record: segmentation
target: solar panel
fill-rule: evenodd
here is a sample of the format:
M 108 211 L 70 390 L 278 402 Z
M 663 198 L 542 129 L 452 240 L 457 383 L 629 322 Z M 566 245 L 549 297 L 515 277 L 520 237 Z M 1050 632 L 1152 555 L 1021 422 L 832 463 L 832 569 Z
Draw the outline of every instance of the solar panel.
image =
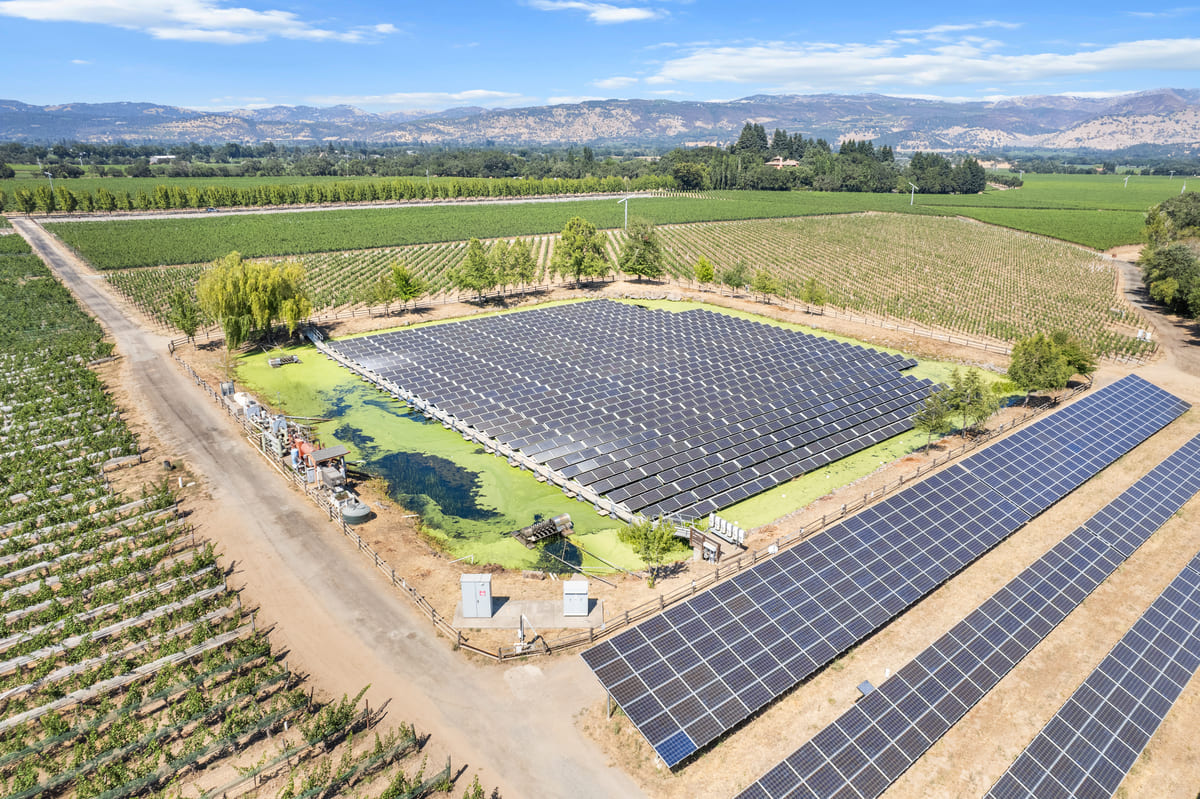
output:
M 741 796 L 784 797 L 800 785 L 812 785 L 819 774 L 822 796 L 838 795 L 843 788 L 860 797 L 877 797 L 960 718 L 1131 553 L 1115 549 L 1104 536 L 1119 527 L 1106 523 L 1114 510 L 1135 504 L 1158 522 L 1146 534 L 1150 535 L 1200 489 L 1200 438 L 1196 436 L 1031 565 L 866 698 L 880 694 L 886 701 L 862 701 L 786 759 L 796 776 L 790 784 L 775 771 L 770 785 L 760 784 Z M 862 762 L 854 769 L 843 768 L 837 752 L 854 751 Z M 1057 779 L 1072 796 L 1083 774 L 1068 784 L 1060 769 Z M 900 751 L 879 761 L 894 743 Z M 824 770 L 829 764 L 838 769 L 837 779 Z M 1136 703 L 1124 702 L 1124 712 L 1134 711 Z M 1035 791 L 1035 795 L 1061 795 L 1052 791 Z M 1137 689 L 1144 695 L 1149 685 Z M 875 768 L 862 769 L 870 761 Z
M 1032 513 L 977 476 L 982 471 L 972 456 L 881 502 L 717 586 L 583 653 L 584 659 L 666 763 L 671 767 L 792 687 L 915 602 L 1027 522 Z M 1137 377 L 1128 377 L 1072 404 L 1071 423 L 1055 426 L 1056 413 L 1008 438 L 1019 442 L 1053 433 L 1069 444 L 1090 420 L 1124 413 L 1142 437 L 1165 425 L 1187 406 Z M 687 701 L 717 681 L 729 685 L 737 679 L 736 696 L 747 710 L 739 716 Z M 1047 478 L 1059 465 L 1049 457 L 1040 464 L 1026 463 L 1023 473 L 1033 482 Z M 1032 631 L 1043 636 L 1053 622 L 1039 617 L 1022 621 Z M 678 686 L 678 679 L 686 692 L 681 699 L 660 697 L 665 685 Z M 678 648 L 681 667 L 660 668 L 669 649 Z M 979 689 L 956 680 L 956 685 L 965 697 Z M 1099 457 L 1087 461 L 1096 470 L 1108 463 Z M 675 619 L 687 619 L 689 628 L 676 630 Z M 1134 436 L 1122 436 L 1131 448 Z
M 932 384 L 899 373 L 916 364 L 911 359 L 702 310 L 674 313 L 607 301 L 593 301 L 329 343 L 332 348 L 400 387 L 401 396 L 432 406 L 447 420 L 460 422 L 633 512 L 652 516 L 668 513 L 699 517 L 910 428 L 912 414 Z
M 1038 796 L 1112 796 L 1200 664 L 1200 553 L 1174 579 L 990 789 L 986 796 L 992 799 L 1014 799 Z

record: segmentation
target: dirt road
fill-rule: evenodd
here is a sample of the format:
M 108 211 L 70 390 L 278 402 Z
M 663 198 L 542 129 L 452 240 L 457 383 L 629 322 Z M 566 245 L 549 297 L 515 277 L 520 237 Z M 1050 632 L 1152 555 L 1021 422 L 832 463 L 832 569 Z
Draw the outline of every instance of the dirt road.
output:
M 235 569 L 232 583 L 245 586 L 244 599 L 261 608 L 259 620 L 277 625 L 271 639 L 287 652 L 291 666 L 310 673 L 316 685 L 332 694 L 353 693 L 370 683 L 369 701 L 374 708 L 389 699 L 389 721 L 412 721 L 419 731 L 431 733 L 430 762 L 434 769 L 448 753 L 456 765 L 479 773 L 484 786 L 498 785 L 505 797 L 634 797 L 644 795 L 627 775 L 604 764 L 602 755 L 577 729 L 573 719 L 583 708 L 602 699 L 601 689 L 578 657 L 507 667 L 479 664 L 458 653 L 346 543 L 321 512 L 287 486 L 245 443 L 235 440 L 240 431 L 185 376 L 167 355 L 166 340 L 135 325 L 101 278 L 87 272 L 71 253 L 33 221 L 17 218 L 11 222 L 111 334 L 124 361 L 123 380 L 166 451 L 187 464 L 210 492 L 215 510 L 201 519 L 198 532 L 213 541 Z

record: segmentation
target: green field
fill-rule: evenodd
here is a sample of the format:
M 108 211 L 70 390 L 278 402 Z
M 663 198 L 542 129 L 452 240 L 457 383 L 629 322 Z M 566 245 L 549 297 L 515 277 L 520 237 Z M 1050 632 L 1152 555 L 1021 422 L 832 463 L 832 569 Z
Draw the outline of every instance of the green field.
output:
M 208 262 L 234 249 L 248 257 L 288 255 L 485 238 L 555 233 L 573 216 L 582 216 L 600 228 L 617 228 L 623 224 L 624 206 L 610 200 L 363 209 L 179 219 L 52 223 L 46 226 L 100 269 Z M 661 224 L 799 216 L 872 210 L 907 210 L 899 195 L 867 195 L 836 193 L 721 192 L 709 197 L 647 197 L 630 200 L 630 213 Z
M 1075 333 L 1101 355 L 1134 354 L 1150 346 L 1134 337 L 1147 323 L 1117 294 L 1113 267 L 1086 249 L 1060 241 L 956 218 L 877 213 L 667 226 L 659 229 L 671 275 L 689 281 L 697 258 L 705 256 L 720 270 L 742 262 L 753 272 L 765 268 L 794 297 L 808 280 L 816 280 L 832 305 L 968 335 L 1013 341 L 1040 331 L 1064 329 Z M 368 292 L 394 262 L 404 262 L 426 283 L 428 295 L 455 294 L 449 276 L 461 265 L 466 249 L 461 242 L 299 256 L 316 309 L 370 303 Z M 167 325 L 168 296 L 176 289 L 192 290 L 205 266 L 180 266 L 110 272 L 109 281 L 144 312 Z M 543 283 L 557 237 L 537 236 L 529 240 L 540 267 L 533 283 Z M 619 249 L 620 230 L 609 235 L 610 255 Z
M 602 228 L 616 228 L 623 224 L 623 206 L 609 199 L 566 202 L 359 209 L 261 215 L 105 222 L 52 223 L 47 226 L 100 269 L 209 262 L 234 249 L 247 256 L 281 256 L 482 238 L 557 233 L 571 216 L 580 215 Z M 661 225 L 692 222 L 768 218 L 875 211 L 951 216 L 959 214 L 1104 250 L 1117 244 L 1140 242 L 1143 214 L 1150 206 L 1178 193 L 1179 182 L 1157 177 L 1133 178 L 1127 190 L 1115 176 L 1089 176 L 1028 175 L 1024 188 L 965 196 L 943 195 L 919 197 L 913 206 L 905 195 L 807 192 L 714 192 L 704 197 L 648 197 L 631 200 L 631 213 Z

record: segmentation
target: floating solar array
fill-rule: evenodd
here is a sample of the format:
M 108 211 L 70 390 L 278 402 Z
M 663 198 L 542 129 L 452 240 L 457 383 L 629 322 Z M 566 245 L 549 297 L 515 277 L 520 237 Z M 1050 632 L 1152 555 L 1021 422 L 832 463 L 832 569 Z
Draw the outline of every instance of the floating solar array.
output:
M 908 664 L 741 794 L 738 799 L 850 796 L 870 799 L 881 794 L 1164 522 L 1200 490 L 1200 437 L 1194 438 L 1029 567 Z M 1030 786 L 1046 780 L 1063 784 L 1068 791 L 1031 792 L 1009 779 L 994 799 L 1031 796 L 1110 796 L 1117 784 L 1107 763 L 1101 766 L 1112 785 L 1107 793 L 1077 792 L 1085 772 L 1066 753 L 1079 733 L 1078 724 L 1056 750 L 1038 745 L 1042 762 L 1013 763 Z M 1119 751 L 1110 762 L 1127 770 L 1132 763 L 1126 744 L 1109 742 L 1117 732 L 1127 732 L 1134 759 L 1150 735 L 1132 723 L 1106 712 L 1107 736 L 1087 764 L 1095 764 L 1107 744 Z M 1157 702 L 1155 727 L 1200 660 L 1199 655 L 1185 673 L 1173 671 L 1174 695 Z M 1140 680 L 1127 682 L 1138 687 L 1138 698 L 1124 710 L 1136 709 L 1150 687 Z M 1080 703 L 1091 702 L 1083 721 L 1098 711 L 1090 693 Z M 1149 667 L 1154 684 L 1166 658 Z M 1195 632 L 1200 616 L 1192 617 L 1186 634 Z M 1079 710 L 1063 708 L 1077 721 Z M 1151 716 L 1144 714 L 1138 720 L 1144 727 Z M 1200 594 L 1187 607 L 1197 609 Z M 1172 635 L 1184 635 L 1184 630 L 1171 628 Z
M 1057 412 L 1013 434 L 1003 443 L 1017 463 L 997 460 L 986 451 L 968 458 L 700 594 L 584 652 L 583 659 L 664 761 L 672 767 L 788 690 L 890 620 L 1003 539 L 1072 488 L 1181 414 L 1189 405 L 1136 376 L 1129 376 L 1072 404 L 1070 414 Z M 1062 478 L 1063 451 L 1076 452 L 1069 479 Z M 1030 501 L 1028 486 L 1058 486 Z M 1109 438 L 1121 440 L 1123 448 L 1111 447 Z M 995 477 L 1019 474 L 1020 480 Z
M 899 373 L 917 363 L 904 357 L 704 310 L 675 313 L 608 301 L 594 301 L 329 342 L 339 353 L 498 441 L 635 512 L 700 517 L 910 429 L 912 416 L 932 384 Z
M 1200 555 L 1196 556 L 1177 576 L 1049 722 L 986 795 L 990 799 L 1014 799 L 1030 797 L 1077 797 L 1081 799 L 1107 799 L 1112 796 L 1200 664 Z

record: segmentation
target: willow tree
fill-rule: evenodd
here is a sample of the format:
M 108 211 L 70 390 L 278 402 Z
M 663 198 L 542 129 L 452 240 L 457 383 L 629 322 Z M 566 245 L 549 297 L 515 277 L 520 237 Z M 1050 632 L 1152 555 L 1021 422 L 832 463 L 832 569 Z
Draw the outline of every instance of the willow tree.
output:
M 283 321 L 290 336 L 294 333 L 300 321 L 312 313 L 313 307 L 305 288 L 305 274 L 302 266 L 295 262 L 262 263 L 246 261 L 235 251 L 214 262 L 197 283 L 197 296 L 201 309 L 221 326 L 225 335 L 227 351 L 237 348 L 257 330 L 267 335 L 276 321 Z

